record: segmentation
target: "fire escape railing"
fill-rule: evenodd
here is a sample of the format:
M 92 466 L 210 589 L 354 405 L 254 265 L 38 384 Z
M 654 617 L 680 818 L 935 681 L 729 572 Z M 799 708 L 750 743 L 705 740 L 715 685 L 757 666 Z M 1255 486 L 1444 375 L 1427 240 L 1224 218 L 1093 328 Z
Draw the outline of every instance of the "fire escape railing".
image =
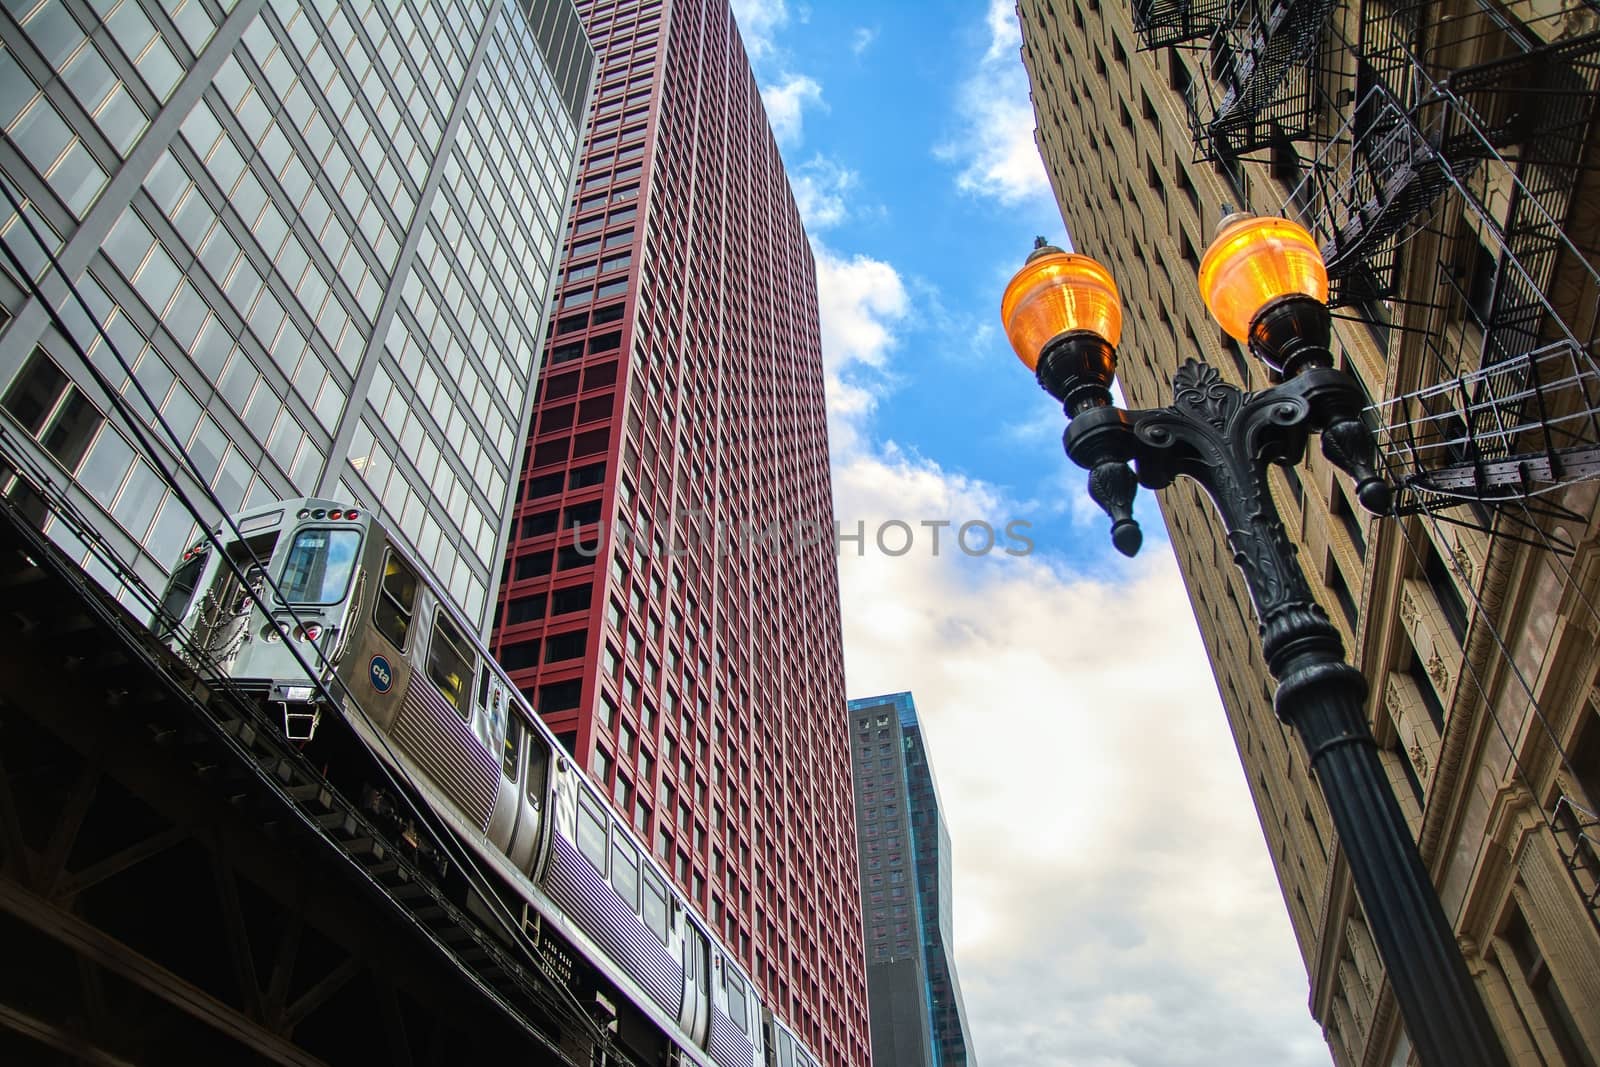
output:
M 1406 514 L 1471 503 L 1482 527 L 1492 523 L 1491 503 L 1543 495 L 1568 483 L 1600 476 L 1600 378 L 1594 356 L 1600 312 L 1600 277 L 1594 249 L 1579 248 L 1567 231 L 1576 211 L 1589 210 L 1575 192 L 1591 168 L 1589 136 L 1600 97 L 1600 32 L 1548 42 L 1515 38 L 1487 19 L 1481 41 L 1452 41 L 1459 55 L 1512 50 L 1465 67 L 1440 71 L 1418 47 L 1415 10 L 1401 10 L 1368 26 L 1342 63 L 1361 87 L 1341 128 L 1330 136 L 1288 200 L 1320 241 L 1330 276 L 1330 305 L 1355 308 L 1367 321 L 1392 321 L 1420 353 L 1410 391 L 1377 408 L 1381 452 L 1398 487 L 1397 509 Z
M 1142 49 L 1149 50 L 1190 43 L 1213 35 L 1232 15 L 1239 0 L 1134 0 L 1132 11 L 1134 27 Z
M 1558 799 L 1553 810 L 1553 826 L 1558 842 L 1565 841 L 1561 849 L 1568 870 L 1593 915 L 1600 917 L 1600 814 L 1585 808 L 1563 793 Z
M 1199 158 L 1215 161 L 1235 159 L 1242 155 L 1269 147 L 1279 140 L 1296 141 L 1310 135 L 1316 120 L 1314 62 L 1325 23 L 1336 4 L 1335 0 L 1253 0 L 1241 4 L 1212 32 L 1206 54 L 1206 70 L 1192 80 L 1185 94 L 1190 132 Z

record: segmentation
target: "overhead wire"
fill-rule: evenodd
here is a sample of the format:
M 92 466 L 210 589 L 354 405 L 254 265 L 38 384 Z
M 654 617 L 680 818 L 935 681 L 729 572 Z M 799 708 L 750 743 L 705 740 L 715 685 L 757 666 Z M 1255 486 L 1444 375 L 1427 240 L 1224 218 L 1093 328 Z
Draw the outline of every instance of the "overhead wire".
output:
M 0 239 L 0 248 L 28 294 L 40 304 L 53 327 L 115 409 L 151 465 L 202 529 L 204 536 L 250 601 L 271 620 L 274 611 L 247 577 L 246 568 L 233 558 L 174 470 L 169 469 L 146 431 L 137 412 L 131 411 L 121 393 L 89 355 L 8 240 Z M 266 584 L 278 593 L 277 585 L 220 498 L 212 488 L 122 352 L 22 206 L 23 199 L 6 177 L 0 174 L 0 191 L 46 259 L 47 264 L 94 328 L 167 439 L 166 444 L 196 483 Z M 405 771 L 386 735 L 334 671 L 326 675 L 339 685 L 349 705 L 356 709 L 389 758 L 375 761 L 415 818 L 425 825 L 507 932 L 513 935 L 535 969 L 540 969 L 537 950 L 472 851 L 459 844 L 451 827 L 440 823 L 435 812 L 415 799 L 422 789 Z M 278 622 L 286 649 L 331 708 L 342 706 L 322 674 L 328 665 L 324 649 L 314 644 L 321 668 L 316 670 Z M 587 1025 L 594 1040 L 620 1057 L 609 1036 L 561 983 L 550 983 L 567 998 L 566 1011 Z M 304 624 L 292 605 L 280 598 L 290 619 L 299 627 Z

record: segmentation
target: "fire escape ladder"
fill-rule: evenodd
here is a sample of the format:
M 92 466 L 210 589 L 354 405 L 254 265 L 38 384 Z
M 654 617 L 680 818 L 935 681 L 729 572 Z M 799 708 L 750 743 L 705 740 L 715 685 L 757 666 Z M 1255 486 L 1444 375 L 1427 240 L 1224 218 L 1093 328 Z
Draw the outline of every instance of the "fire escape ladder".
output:
M 1209 37 L 1232 15 L 1236 0 L 1134 0 L 1132 7 L 1134 25 L 1142 50 L 1152 50 L 1169 46 L 1187 44 Z
M 1204 76 L 1196 78 L 1186 93 L 1190 130 L 1198 157 L 1209 160 L 1230 159 L 1271 146 L 1276 139 L 1299 140 L 1310 134 L 1314 120 L 1312 60 L 1336 0 L 1257 0 L 1242 4 L 1212 33 Z

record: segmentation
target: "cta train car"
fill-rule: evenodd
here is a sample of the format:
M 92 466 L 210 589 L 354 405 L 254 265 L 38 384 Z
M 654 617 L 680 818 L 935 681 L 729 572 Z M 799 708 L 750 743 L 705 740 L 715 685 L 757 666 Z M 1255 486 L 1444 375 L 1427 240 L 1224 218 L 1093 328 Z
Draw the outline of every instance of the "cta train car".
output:
M 466 846 L 615 990 L 691 1061 L 726 1067 L 816 1067 L 817 1062 L 785 1023 L 763 1005 L 752 981 L 572 759 L 462 620 L 371 515 L 340 502 L 305 497 L 252 509 L 184 554 L 165 592 L 156 625 L 181 656 L 283 710 L 286 733 L 293 739 L 312 742 L 325 715 L 336 717 L 366 748 L 400 774 Z

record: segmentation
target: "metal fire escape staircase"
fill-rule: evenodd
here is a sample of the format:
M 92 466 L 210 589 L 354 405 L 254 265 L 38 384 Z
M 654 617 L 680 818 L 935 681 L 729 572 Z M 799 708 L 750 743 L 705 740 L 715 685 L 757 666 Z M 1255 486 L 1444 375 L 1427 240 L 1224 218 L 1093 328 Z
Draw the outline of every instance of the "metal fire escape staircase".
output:
M 1244 154 L 1270 148 L 1273 178 L 1291 178 L 1285 213 L 1298 215 L 1318 239 L 1330 271 L 1330 304 L 1366 326 L 1392 370 L 1385 401 L 1369 409 L 1399 514 L 1482 529 L 1568 556 L 1574 545 L 1553 518 L 1586 521 L 1562 505 L 1566 486 L 1600 477 L 1600 141 L 1594 129 L 1600 81 L 1600 1 L 1580 0 L 1530 22 L 1514 22 L 1491 0 L 1444 18 L 1428 0 L 1399 0 L 1328 30 L 1333 4 L 1325 0 L 1135 0 L 1136 25 L 1144 48 L 1208 44 L 1206 69 L 1192 77 L 1185 93 L 1196 157 L 1228 169 Z M 1573 882 L 1600 923 L 1600 816 L 1562 795 L 1550 822 Z M 1320 142 L 1308 171 L 1294 143 Z
M 1390 76 L 1367 87 L 1343 128 L 1326 144 L 1291 200 L 1321 243 L 1330 274 L 1330 305 L 1359 308 L 1370 321 L 1387 301 L 1404 343 L 1422 346 L 1422 377 L 1411 390 L 1376 409 L 1381 451 L 1397 486 L 1400 513 L 1430 512 L 1470 503 L 1468 525 L 1492 526 L 1492 503 L 1538 498 L 1572 482 L 1600 477 L 1600 372 L 1595 350 L 1600 288 L 1595 249 L 1577 247 L 1567 225 L 1584 207 L 1574 195 L 1579 179 L 1592 165 L 1588 137 L 1600 92 L 1600 32 L 1542 44 L 1524 44 L 1512 54 L 1431 78 L 1421 63 L 1373 53 L 1358 57 L 1368 71 L 1381 68 Z M 1398 286 L 1402 253 L 1412 256 L 1405 293 Z M 1434 256 L 1432 276 L 1415 257 Z
M 1229 161 L 1247 153 L 1267 148 L 1279 140 L 1295 141 L 1310 136 L 1316 117 L 1313 59 L 1318 51 L 1323 31 L 1337 0 L 1251 0 L 1240 4 L 1219 23 L 1210 38 L 1206 76 L 1194 78 L 1185 95 L 1191 134 L 1199 159 Z
M 1134 26 L 1142 49 L 1149 50 L 1188 43 L 1211 36 L 1231 18 L 1236 0 L 1134 0 L 1132 11 Z

